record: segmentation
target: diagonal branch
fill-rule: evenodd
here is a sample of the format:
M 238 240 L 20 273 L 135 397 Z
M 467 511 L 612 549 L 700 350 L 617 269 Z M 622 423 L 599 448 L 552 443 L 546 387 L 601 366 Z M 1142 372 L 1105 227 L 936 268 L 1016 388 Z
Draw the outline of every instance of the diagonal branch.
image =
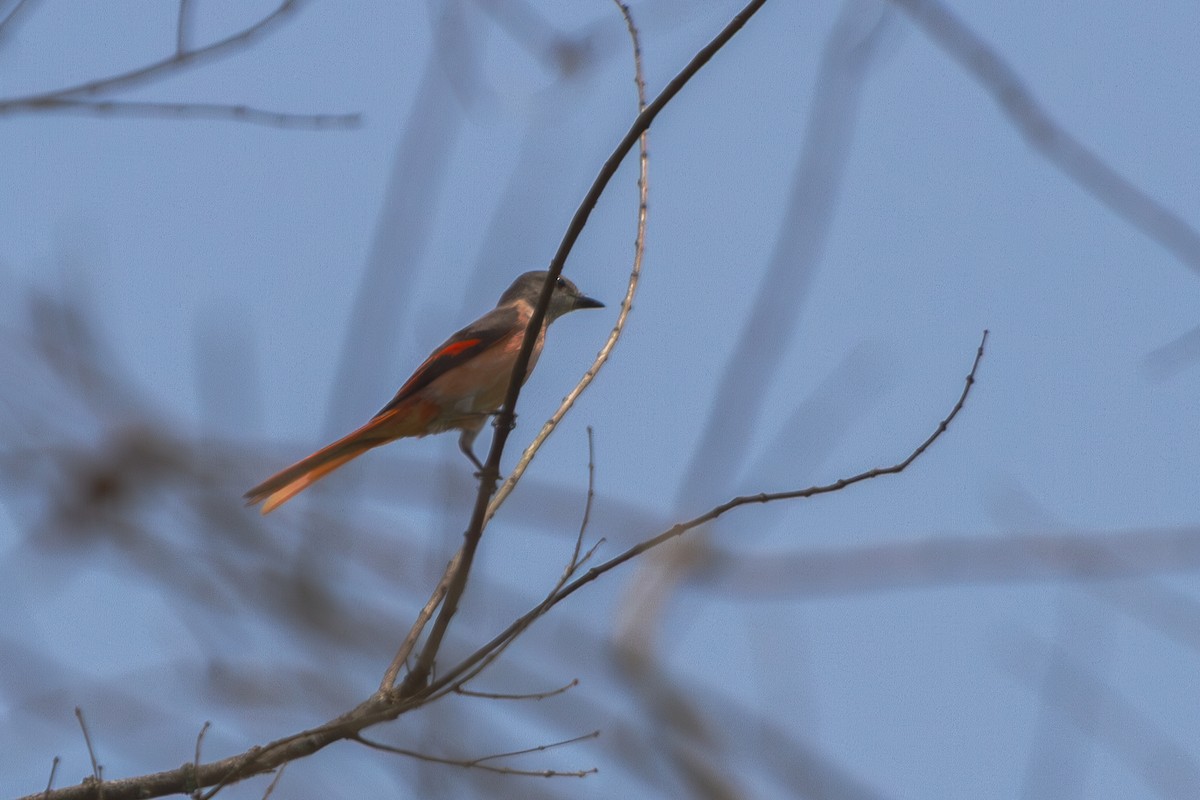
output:
M 187 47 L 187 30 L 190 11 L 187 0 L 181 0 L 172 55 L 124 72 L 52 90 L 8 98 L 0 98 L 0 116 L 21 113 L 55 112 L 136 117 L 161 116 L 233 120 L 278 127 L 315 129 L 356 126 L 362 120 L 358 114 L 298 114 L 272 111 L 232 104 L 142 102 L 102 99 L 98 96 L 160 80 L 230 55 L 268 33 L 299 8 L 302 0 L 283 0 L 271 11 L 250 25 L 214 42 L 198 47 Z M 24 6 L 23 0 L 0 24 L 0 32 Z
M 585 227 L 591 212 L 624 158 L 662 110 L 688 82 L 745 24 L 764 4 L 766 0 L 751 0 L 710 43 L 703 47 L 639 115 L 604 164 L 574 215 L 548 269 L 548 275 L 528 324 L 521 350 L 516 358 L 506 397 L 496 421 L 495 435 L 480 477 L 480 485 L 470 522 L 465 533 L 461 561 L 452 579 L 444 602 L 414 667 L 399 689 L 402 695 L 410 695 L 419 691 L 426 683 L 450 621 L 457 610 L 486 521 L 488 504 L 498 482 L 500 460 L 515 419 L 515 406 L 536 338 L 536 332 L 541 329 L 555 284 L 575 243 Z
M 904 459 L 890 466 L 870 469 L 825 485 L 817 485 L 802 489 L 735 497 L 686 522 L 679 523 L 665 531 L 630 548 L 618 555 L 590 569 L 581 576 L 553 592 L 543 601 L 509 625 L 506 629 L 431 684 L 427 693 L 436 696 L 453 691 L 464 680 L 463 675 L 472 675 L 477 664 L 492 657 L 493 651 L 504 647 L 550 609 L 584 586 L 617 567 L 666 542 L 718 518 L 732 510 L 745 505 L 767 503 L 782 500 L 806 498 L 840 491 L 852 485 L 879 477 L 901 473 L 925 452 L 947 429 L 962 409 L 974 383 L 978 368 L 983 356 L 988 333 L 985 329 L 959 397 L 946 417 L 941 420 L 935 430 Z
M 591 365 L 525 450 L 510 474 L 491 501 L 484 522 L 485 526 L 511 493 L 538 451 L 608 360 L 626 324 L 638 287 L 644 253 L 648 203 L 648 128 L 639 136 L 639 200 L 633 264 L 616 322 L 608 338 Z M 619 0 L 614 0 L 623 16 L 632 41 L 639 112 L 644 112 L 646 108 L 645 85 L 639 36 L 628 7 Z
M 1043 107 L 1011 66 L 947 7 L 936 0 L 890 0 L 914 20 L 932 40 L 981 84 L 1031 146 L 1091 195 L 1166 249 L 1195 271 L 1200 271 L 1200 233 L 1181 217 L 1127 179 L 1055 120 Z

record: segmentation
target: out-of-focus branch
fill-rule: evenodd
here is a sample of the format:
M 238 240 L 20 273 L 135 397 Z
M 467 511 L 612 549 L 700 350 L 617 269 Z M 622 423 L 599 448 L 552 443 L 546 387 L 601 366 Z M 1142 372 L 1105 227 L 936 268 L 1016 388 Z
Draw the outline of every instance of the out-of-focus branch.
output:
M 512 424 L 518 394 L 536 336 L 526 335 L 481 478 L 479 491 L 464 541 L 460 565 L 449 571 L 450 581 L 445 600 L 416 664 L 396 690 L 378 692 L 353 709 L 324 724 L 218 761 L 197 765 L 189 761 L 178 769 L 94 785 L 88 782 L 28 798 L 42 797 L 46 800 L 90 800 L 101 792 L 107 800 L 143 798 L 195 791 L 196 787 L 211 787 L 202 797 L 211 798 L 225 786 L 251 776 L 270 772 L 288 762 L 310 755 L 335 742 L 354 738 L 370 726 L 393 719 L 435 698 L 434 690 L 445 687 L 444 680 L 427 683 L 433 663 L 465 587 L 473 555 L 481 537 L 489 498 L 497 486 L 499 461 Z M 626 155 L 647 130 L 657 115 L 707 62 L 744 26 L 766 1 L 752 0 L 703 48 L 638 116 L 607 160 L 575 214 L 550 265 L 549 274 L 526 333 L 539 331 L 544 319 L 552 288 L 596 203 Z M 617 565 L 613 563 L 602 571 L 590 570 L 586 580 L 579 579 L 556 592 L 556 604 L 582 585 Z M 466 667 L 454 671 L 460 676 L 488 653 L 484 651 Z
M 188 2 L 181 0 L 172 55 L 124 72 L 53 90 L 9 98 L 0 98 L 0 116 L 24 113 L 57 112 L 110 116 L 197 118 L 224 119 L 280 127 L 313 129 L 356 126 L 362 121 L 360 114 L 300 114 L 263 110 L 241 105 L 139 102 L 99 98 L 112 92 L 149 84 L 235 53 L 270 32 L 300 7 L 300 0 L 283 0 L 277 7 L 248 26 L 214 42 L 198 47 L 187 47 Z M 0 33 L 25 4 L 23 0 L 0 24 Z
M 247 106 L 206 103 L 176 103 L 140 101 L 74 99 L 52 96 L 29 102 L 25 108 L 10 105 L 7 101 L 0 100 L 0 115 L 23 110 L 76 115 L 104 117 L 181 119 L 205 119 L 239 121 L 276 128 L 313 130 L 357 127 L 363 118 L 357 113 L 335 114 L 313 114 L 281 112 Z
M 1200 535 L 1195 527 L 1073 533 L 1028 533 L 981 537 L 974 535 L 934 537 L 913 541 L 800 553 L 778 553 L 759 558 L 714 548 L 709 570 L 701 568 L 688 579 L 691 585 L 709 587 L 718 586 L 724 598 L 813 597 L 977 584 L 1028 583 L 1069 580 L 1096 581 L 1195 570 L 1200 566 Z
M 972 75 L 991 96 L 1029 144 L 1091 195 L 1161 245 L 1194 270 L 1200 272 L 1200 233 L 1181 217 L 1127 179 L 1062 126 L 1043 107 L 1011 66 L 975 32 L 938 0 L 890 0 L 914 20 L 935 43 Z
M 1081 732 L 1106 746 L 1144 780 L 1148 787 L 1163 798 L 1200 797 L 1200 766 L 1189 750 L 1173 741 L 1143 712 L 1060 648 L 1048 645 L 1031 636 L 1021 635 L 1012 640 L 1000 658 L 1017 681 L 1034 688 L 1038 681 L 1032 661 L 1037 656 L 1050 658 L 1063 677 L 1058 683 L 1066 693 L 1056 699 L 1056 710 L 1065 715 Z
M 4 37 L 9 31 L 10 27 L 14 25 L 21 17 L 23 13 L 27 13 L 32 6 L 31 0 L 17 0 L 13 7 L 3 19 L 0 19 L 0 42 L 2 42 Z

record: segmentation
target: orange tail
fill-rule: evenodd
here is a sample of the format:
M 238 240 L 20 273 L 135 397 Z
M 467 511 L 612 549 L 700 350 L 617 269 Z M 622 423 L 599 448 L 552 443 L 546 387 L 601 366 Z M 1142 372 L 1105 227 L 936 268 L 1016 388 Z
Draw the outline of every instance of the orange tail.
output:
M 330 445 L 285 469 L 245 493 L 248 506 L 263 502 L 261 513 L 265 515 L 328 474 L 374 447 L 383 444 L 385 440 L 352 440 L 353 435 Z
M 414 399 L 381 413 L 364 426 L 276 474 L 250 490 L 244 495 L 249 506 L 263 502 L 261 513 L 265 515 L 328 474 L 369 450 L 400 437 L 425 435 L 430 432 L 427 425 L 439 414 L 436 404 Z

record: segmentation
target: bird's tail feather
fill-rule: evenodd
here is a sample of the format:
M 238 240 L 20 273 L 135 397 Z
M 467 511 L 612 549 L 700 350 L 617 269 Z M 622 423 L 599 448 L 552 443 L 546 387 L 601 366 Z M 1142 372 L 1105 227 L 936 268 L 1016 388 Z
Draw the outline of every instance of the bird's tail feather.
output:
M 369 450 L 400 437 L 422 436 L 445 428 L 432 426 L 440 411 L 436 403 L 418 398 L 412 399 L 384 410 L 364 426 L 271 477 L 245 493 L 248 506 L 263 502 L 261 511 L 265 515 L 328 474 Z
M 387 439 L 363 439 L 357 432 L 322 449 L 276 474 L 248 491 L 245 495 L 248 506 L 263 502 L 261 513 L 265 515 L 328 474 L 371 449 L 384 443 Z

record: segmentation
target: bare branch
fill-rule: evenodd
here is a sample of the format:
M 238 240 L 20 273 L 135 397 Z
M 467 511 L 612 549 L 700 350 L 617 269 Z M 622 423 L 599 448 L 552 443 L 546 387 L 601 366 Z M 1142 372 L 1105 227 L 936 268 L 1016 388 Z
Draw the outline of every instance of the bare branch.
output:
M 628 152 L 652 123 L 655 117 L 688 82 L 745 24 L 766 1 L 751 0 L 666 86 L 660 94 L 638 116 L 605 163 L 576 211 L 548 268 L 546 281 L 527 326 L 521 349 L 517 356 L 504 403 L 496 421 L 495 435 L 480 477 L 480 485 L 470 523 L 464 535 L 462 562 L 453 577 L 445 599 L 415 666 L 400 687 L 403 695 L 415 694 L 426 683 L 450 621 L 457 610 L 485 524 L 488 501 L 496 488 L 503 449 L 514 425 L 516 404 L 537 336 L 544 322 L 551 295 L 569 254 L 587 222 L 592 210 Z
M 1129 181 L 1056 121 L 1043 107 L 1011 66 L 947 7 L 936 0 L 891 0 L 916 22 L 934 42 L 980 83 L 1031 146 L 1087 192 L 1169 251 L 1193 270 L 1200 271 L 1200 233 L 1180 216 Z
M 525 770 L 509 767 L 494 766 L 485 762 L 493 760 L 540 752 L 590 739 L 597 738 L 601 733 L 598 731 L 545 745 L 504 753 L 495 754 L 474 759 L 460 759 L 441 757 L 404 748 L 388 745 L 356 735 L 351 739 L 374 749 L 414 758 L 423 761 L 483 770 L 500 774 L 540 777 L 583 777 L 598 772 L 597 768 L 573 771 L 543 770 Z
M 198 774 L 201 760 L 202 745 L 204 737 L 211 725 L 211 721 L 205 721 L 200 730 L 197 737 L 194 750 L 193 771 L 193 775 Z M 200 793 L 198 788 L 192 793 L 194 797 L 199 797 Z
M 497 651 L 506 647 L 545 612 L 584 586 L 611 570 L 664 543 L 713 520 L 734 509 L 745 505 L 811 497 L 840 491 L 854 484 L 887 475 L 899 474 L 924 453 L 947 429 L 962 409 L 974 383 L 988 335 L 985 330 L 959 397 L 946 417 L 941 420 L 935 430 L 904 459 L 888 467 L 874 468 L 826 485 L 818 485 L 796 490 L 736 497 L 688 521 L 680 523 L 657 535 L 590 569 L 586 573 L 555 592 L 512 623 L 503 631 L 430 685 L 428 691 L 433 697 L 445 694 L 464 681 L 463 675 L 473 674 L 480 664 L 494 658 Z
M 1019 682 L 1032 689 L 1039 683 L 1032 661 L 1035 654 L 1050 658 L 1063 677 L 1057 684 L 1061 690 L 1056 708 L 1082 731 L 1105 745 L 1156 793 L 1163 798 L 1200 797 L 1200 766 L 1189 750 L 1171 739 L 1146 715 L 1114 689 L 1073 659 L 1060 648 L 1045 644 L 1030 635 L 1018 635 L 1003 657 L 1004 665 Z
M 398 649 L 381 682 L 380 691 L 386 691 L 392 688 L 395 684 L 401 669 L 411 654 L 423 630 L 444 598 L 449 587 L 451 577 L 455 574 L 462 555 L 461 548 L 452 558 L 430 597 L 412 625 L 408 634 Z
M 0 100 L 0 116 L 31 111 L 92 116 L 136 118 L 208 119 L 237 121 L 277 128 L 315 130 L 358 127 L 363 121 L 360 113 L 333 114 L 309 114 L 273 111 L 242 105 L 199 103 L 176 103 L 144 101 L 74 99 L 54 96 L 48 96 L 24 102 Z
M 647 215 L 648 173 L 648 127 L 639 136 L 639 202 L 633 264 L 627 284 L 627 289 L 612 331 L 591 365 L 525 450 L 511 472 L 489 504 L 484 524 L 488 522 L 511 493 L 540 448 L 605 364 L 622 333 L 629 315 L 639 282 L 644 252 Z M 618 0 L 614 0 L 624 17 L 632 41 L 639 112 L 644 112 L 646 107 L 645 89 L 640 40 L 628 8 Z
M 27 12 L 32 6 L 31 0 L 17 0 L 11 11 L 0 22 L 0 42 L 8 31 L 9 27 L 19 20 L 22 14 Z
M 274 777 L 264 792 L 262 800 L 269 800 L 269 798 L 272 794 L 280 781 L 286 768 L 287 764 L 285 763 L 278 768 Z
M 43 797 L 47 797 L 52 788 L 58 767 L 60 762 L 60 757 L 56 755 L 53 757 L 51 770 Z
M 360 114 L 299 114 L 271 111 L 235 104 L 142 102 L 100 99 L 96 96 L 150 83 L 235 53 L 271 30 L 299 7 L 301 0 L 284 0 L 274 9 L 249 26 L 207 45 L 190 48 L 187 42 L 191 10 L 189 0 L 180 0 L 173 55 L 128 71 L 53 90 L 9 98 L 0 98 L 0 115 L 53 112 L 107 116 L 197 118 L 238 121 L 284 128 L 320 129 L 353 127 L 361 123 Z M 0 24 L 0 33 L 26 3 L 22 0 Z
M 103 796 L 103 786 L 102 767 L 97 760 L 90 735 L 85 721 L 81 707 L 76 706 L 74 712 L 76 716 L 84 738 L 92 768 L 92 777 L 95 782 L 95 790 L 97 795 L 102 798 Z
M 540 700 L 559 695 L 579 685 L 580 679 L 576 678 L 567 684 L 547 692 L 520 694 L 483 692 L 467 689 L 457 685 L 454 690 L 457 695 L 489 699 L 514 700 Z

